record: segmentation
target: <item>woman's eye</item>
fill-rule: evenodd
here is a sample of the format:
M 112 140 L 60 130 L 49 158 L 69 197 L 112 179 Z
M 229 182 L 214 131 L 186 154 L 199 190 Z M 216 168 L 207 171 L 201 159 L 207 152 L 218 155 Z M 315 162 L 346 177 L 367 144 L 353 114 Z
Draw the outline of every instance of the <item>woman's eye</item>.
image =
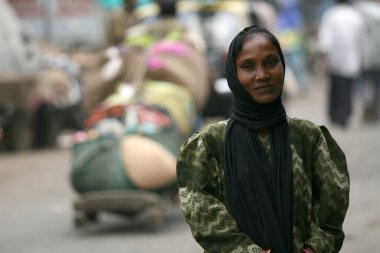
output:
M 241 65 L 241 68 L 244 70 L 249 70 L 253 68 L 253 65 L 249 63 L 245 63 Z
M 272 67 L 276 66 L 277 62 L 278 62 L 277 59 L 269 59 L 267 62 L 267 66 Z

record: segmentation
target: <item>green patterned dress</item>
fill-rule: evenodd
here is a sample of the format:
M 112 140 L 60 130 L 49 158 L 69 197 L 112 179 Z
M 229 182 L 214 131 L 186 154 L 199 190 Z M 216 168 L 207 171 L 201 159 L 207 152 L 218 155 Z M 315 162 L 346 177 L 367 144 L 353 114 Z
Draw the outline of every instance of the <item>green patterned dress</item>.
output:
M 291 145 L 294 190 L 293 201 L 293 220 L 294 252 L 300 253 L 306 245 L 312 248 L 318 253 L 335 253 L 341 249 L 344 238 L 342 227 L 349 202 L 349 176 L 345 156 L 343 152 L 325 127 L 316 125 L 308 121 L 298 119 L 288 118 Z M 177 161 L 177 173 L 182 210 L 189 225 L 195 239 L 206 252 L 221 253 L 227 253 L 260 252 L 261 248 L 254 243 L 248 236 L 240 232 L 234 219 L 230 214 L 225 193 L 223 162 L 223 142 L 227 121 L 221 121 L 210 125 L 200 132 L 196 133 L 184 143 Z M 259 136 L 269 156 L 269 135 L 267 130 L 259 131 Z

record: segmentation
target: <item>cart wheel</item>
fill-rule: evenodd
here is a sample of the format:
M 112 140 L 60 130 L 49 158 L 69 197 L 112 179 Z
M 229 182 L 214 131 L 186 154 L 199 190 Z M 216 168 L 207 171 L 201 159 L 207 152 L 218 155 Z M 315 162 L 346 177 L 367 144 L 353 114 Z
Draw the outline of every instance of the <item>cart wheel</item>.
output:
M 88 220 L 92 222 L 97 222 L 99 218 L 98 219 L 98 215 L 97 212 L 89 212 L 85 213 L 86 215 Z
M 164 217 L 163 210 L 160 208 L 156 207 L 148 210 L 146 216 L 147 214 L 146 219 L 147 223 L 153 228 L 158 228 L 164 225 Z
M 164 225 L 164 221 L 163 216 L 159 215 L 155 216 L 148 217 L 147 222 L 154 228 L 159 228 L 163 226 Z
M 89 221 L 89 217 L 84 211 L 76 210 L 75 209 L 74 221 L 74 225 L 76 228 L 80 228 L 85 226 Z

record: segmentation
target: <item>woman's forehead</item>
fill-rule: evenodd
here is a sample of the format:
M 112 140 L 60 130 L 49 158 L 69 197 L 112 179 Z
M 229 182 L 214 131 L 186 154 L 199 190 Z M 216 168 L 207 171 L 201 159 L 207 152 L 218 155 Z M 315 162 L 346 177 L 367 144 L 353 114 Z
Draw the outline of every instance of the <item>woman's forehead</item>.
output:
M 262 33 L 255 33 L 257 34 L 252 34 L 247 36 L 244 40 L 242 45 L 243 47 L 246 46 L 247 48 L 247 44 L 250 44 L 252 46 L 268 46 L 275 47 L 273 43 L 268 36 Z
M 243 43 L 240 51 L 236 57 L 241 56 L 241 53 L 244 52 L 244 54 L 251 53 L 251 54 L 262 53 L 272 53 L 279 54 L 278 50 L 272 42 L 267 36 L 258 34 L 257 35 L 251 36 L 246 38 Z

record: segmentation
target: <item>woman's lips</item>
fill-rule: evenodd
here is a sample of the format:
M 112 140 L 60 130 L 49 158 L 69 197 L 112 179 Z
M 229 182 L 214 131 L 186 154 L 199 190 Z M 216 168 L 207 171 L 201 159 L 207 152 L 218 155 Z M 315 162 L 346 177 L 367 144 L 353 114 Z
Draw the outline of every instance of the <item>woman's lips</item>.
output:
M 273 87 L 269 85 L 264 85 L 266 86 L 262 86 L 254 88 L 254 90 L 260 94 L 262 93 L 266 93 L 272 91 Z

